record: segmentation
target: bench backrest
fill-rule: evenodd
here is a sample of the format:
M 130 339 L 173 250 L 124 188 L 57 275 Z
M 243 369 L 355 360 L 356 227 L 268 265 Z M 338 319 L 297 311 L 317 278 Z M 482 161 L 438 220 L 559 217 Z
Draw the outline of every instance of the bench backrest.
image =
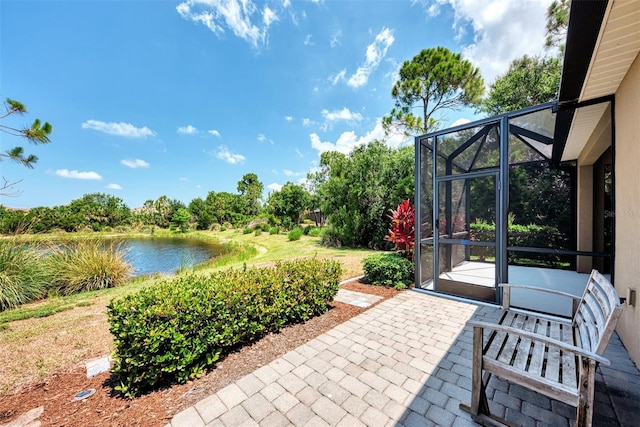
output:
M 573 319 L 576 336 L 576 343 L 581 343 L 582 347 L 602 356 L 606 348 L 622 310 L 618 294 L 611 283 L 595 269 L 591 274 L 582 298 L 579 303 Z

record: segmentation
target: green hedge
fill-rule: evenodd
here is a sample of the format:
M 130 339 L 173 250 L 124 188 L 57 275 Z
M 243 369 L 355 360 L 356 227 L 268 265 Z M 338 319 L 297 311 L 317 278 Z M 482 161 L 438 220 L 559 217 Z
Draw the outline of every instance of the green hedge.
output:
M 363 268 L 365 275 L 363 279 L 364 282 L 376 285 L 391 286 L 402 289 L 414 281 L 414 267 L 412 262 L 396 253 L 381 253 L 369 256 L 363 260 Z
M 131 397 L 166 384 L 181 383 L 201 375 L 205 368 L 210 367 L 222 356 L 235 347 L 255 340 L 268 332 L 276 331 L 287 324 L 304 321 L 327 310 L 327 303 L 333 300 L 337 292 L 341 269 L 337 261 L 311 259 L 280 263 L 270 268 L 223 271 L 204 276 L 194 274 L 172 278 L 119 300 L 112 301 L 108 307 L 110 330 L 114 337 L 115 359 L 114 373 L 119 377 L 120 384 L 116 389 Z

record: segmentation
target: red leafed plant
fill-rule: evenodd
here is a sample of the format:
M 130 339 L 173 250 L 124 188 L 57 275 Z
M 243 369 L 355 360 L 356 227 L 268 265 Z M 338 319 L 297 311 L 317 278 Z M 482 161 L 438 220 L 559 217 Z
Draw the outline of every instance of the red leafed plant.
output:
M 399 204 L 396 210 L 392 210 L 392 214 L 388 216 L 391 220 L 389 232 L 385 239 L 395 245 L 395 249 L 408 259 L 412 261 L 415 241 L 415 217 L 414 219 L 415 208 L 410 205 L 409 198 L 403 202 Z

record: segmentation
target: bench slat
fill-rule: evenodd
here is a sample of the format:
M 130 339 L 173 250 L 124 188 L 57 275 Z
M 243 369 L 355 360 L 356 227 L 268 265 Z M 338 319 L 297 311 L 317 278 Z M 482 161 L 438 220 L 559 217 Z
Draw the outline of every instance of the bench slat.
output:
M 545 374 L 545 378 L 553 382 L 560 382 L 560 363 L 561 365 L 560 350 L 554 347 L 548 347 Z M 560 328 L 558 324 L 554 322 L 549 322 L 549 336 L 554 339 L 561 340 L 560 332 Z
M 531 339 L 525 338 L 521 342 L 518 353 L 514 361 L 513 366 L 517 369 L 523 371 L 527 370 L 527 365 L 531 354 L 532 348 L 532 343 Z M 534 332 L 536 331 L 537 321 L 534 316 L 528 316 L 523 326 L 524 331 Z
M 497 359 L 502 362 L 507 364 L 511 364 L 514 358 L 514 354 L 518 348 L 519 337 L 512 335 L 508 335 L 503 347 Z M 511 323 L 504 326 L 510 326 L 519 329 L 521 329 L 524 323 L 525 316 L 520 315 L 516 315 Z
M 507 335 L 503 332 L 498 332 L 493 334 L 487 341 L 486 347 L 483 353 L 488 357 L 492 359 L 496 359 L 499 354 L 505 339 Z M 516 314 L 512 312 L 507 310 L 502 316 L 498 323 L 501 324 L 511 324 Z

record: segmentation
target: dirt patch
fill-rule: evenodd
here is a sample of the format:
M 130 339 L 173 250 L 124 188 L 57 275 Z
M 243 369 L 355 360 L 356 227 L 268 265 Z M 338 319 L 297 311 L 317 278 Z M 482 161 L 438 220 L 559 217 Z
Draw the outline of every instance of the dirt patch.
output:
M 0 394 L 0 423 L 9 423 L 30 410 L 44 405 L 44 411 L 38 419 L 42 426 L 165 426 L 175 414 L 240 378 L 271 362 L 271 361 L 367 309 L 336 302 L 332 302 L 329 312 L 303 323 L 286 327 L 279 333 L 267 335 L 258 341 L 229 355 L 201 378 L 182 385 L 177 385 L 150 393 L 133 400 L 123 398 L 114 391 L 115 379 L 109 372 L 87 379 L 84 366 L 76 365 L 67 369 L 61 368 L 41 379 L 21 384 L 17 392 Z M 372 286 L 353 281 L 342 285 L 345 289 L 382 296 L 383 300 L 394 296 L 399 292 L 389 288 Z M 95 393 L 84 401 L 73 401 L 75 394 L 86 389 L 96 389 Z

